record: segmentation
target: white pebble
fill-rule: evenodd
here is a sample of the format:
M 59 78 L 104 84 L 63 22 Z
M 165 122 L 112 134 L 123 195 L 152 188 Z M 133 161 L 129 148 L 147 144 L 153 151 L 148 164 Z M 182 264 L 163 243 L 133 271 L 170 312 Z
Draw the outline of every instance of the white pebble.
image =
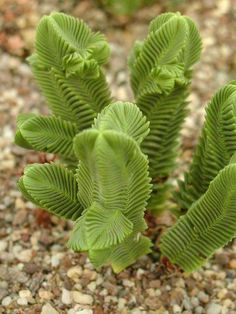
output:
M 2 240 L 0 242 L 0 252 L 1 252 L 5 251 L 8 245 L 6 241 Z
M 211 303 L 207 309 L 206 314 L 221 314 L 222 307 L 221 306 L 221 305 L 213 303 Z
M 16 256 L 18 260 L 20 260 L 22 262 L 30 262 L 32 257 L 32 251 L 31 249 L 28 249 L 24 250 L 18 253 L 18 255 Z
M 2 303 L 3 306 L 7 306 L 11 304 L 12 300 L 13 299 L 9 296 L 5 296 L 7 297 L 3 298 Z
M 63 288 L 62 291 L 62 295 L 61 299 L 63 304 L 67 304 L 67 305 L 72 303 L 72 301 L 71 292 L 68 290 Z
M 198 293 L 198 300 L 199 298 L 200 302 L 207 303 L 209 302 L 209 294 L 208 296 L 205 292 L 201 291 Z
M 48 304 L 45 304 L 42 308 L 41 314 L 59 314 L 59 312 L 57 311 L 52 307 L 50 303 L 46 303 Z
M 29 291 L 31 290 L 20 290 L 19 293 L 20 298 L 30 299 L 32 296 L 31 292 Z
M 17 299 L 17 303 L 20 305 L 25 306 L 29 303 L 28 302 L 26 298 L 23 298 L 21 297 Z
M 173 306 L 173 312 L 177 314 L 180 314 L 182 311 L 180 306 L 176 304 Z
M 76 314 L 93 314 L 93 310 L 89 309 L 81 309 L 83 310 L 79 310 L 74 313 Z
M 55 256 L 52 256 L 51 259 L 51 263 L 52 267 L 56 267 L 60 264 L 60 260 Z
M 97 287 L 96 282 L 92 281 L 94 282 L 90 282 L 87 286 L 88 289 L 93 292 L 96 290 L 96 285 Z
M 91 305 L 93 303 L 93 299 L 92 296 L 85 294 L 80 293 L 82 292 L 76 291 L 72 291 L 72 296 L 75 303 L 77 303 L 85 305 Z

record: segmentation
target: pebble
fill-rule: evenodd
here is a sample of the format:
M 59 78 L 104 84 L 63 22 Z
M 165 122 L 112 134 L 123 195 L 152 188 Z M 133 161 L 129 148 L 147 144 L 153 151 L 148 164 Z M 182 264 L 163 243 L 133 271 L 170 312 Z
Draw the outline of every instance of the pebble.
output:
M 7 296 L 3 298 L 2 303 L 3 306 L 7 306 L 11 304 L 12 300 L 13 299 L 9 296 Z
M 78 282 L 83 272 L 81 267 L 80 266 L 76 266 L 71 268 L 67 271 L 67 276 L 73 280 L 73 281 Z
M 213 303 L 211 303 L 208 307 L 206 313 L 207 314 L 221 314 L 222 307 L 221 306 L 221 305 Z
M 84 269 L 83 273 L 83 277 L 89 279 L 91 281 L 96 280 L 97 276 L 97 273 L 96 272 L 89 269 Z
M 40 298 L 45 300 L 49 300 L 53 299 L 53 293 L 49 291 L 43 290 L 39 290 L 39 291 L 38 293 Z
M 17 256 L 16 256 L 19 261 L 24 262 L 30 262 L 30 261 L 32 257 L 32 251 L 31 249 L 28 249 L 24 250 L 18 253 Z
M 201 306 L 197 306 L 195 309 L 194 313 L 196 314 L 200 314 L 204 313 L 204 308 Z
M 173 306 L 173 312 L 176 314 L 181 314 L 182 312 L 182 310 L 180 306 L 176 304 L 174 305 Z
M 88 289 L 93 292 L 95 291 L 97 286 L 96 283 L 97 282 L 90 282 L 87 286 Z
M 64 288 L 62 290 L 62 298 L 61 296 L 62 303 L 67 305 L 72 303 L 72 301 L 71 292 L 68 290 Z
M 229 262 L 229 267 L 232 269 L 236 269 L 236 259 L 234 259 Z
M 5 288 L 0 288 L 0 300 L 1 300 L 8 295 L 8 290 L 4 289 Z
M 83 304 L 84 305 L 92 305 L 93 303 L 93 297 L 87 294 L 84 294 L 78 291 L 72 291 L 72 297 L 75 303 Z
M 93 310 L 89 309 L 84 309 L 76 311 L 76 313 L 74 314 L 93 314 Z
M 17 299 L 17 304 L 24 306 L 28 305 L 28 300 L 25 298 L 20 297 L 20 298 Z
M 48 304 L 45 304 L 42 308 L 41 314 L 59 314 L 59 312 L 52 307 L 50 303 L 46 303 Z
M 197 307 L 199 305 L 199 301 L 198 298 L 194 297 L 191 298 L 191 303 L 193 307 Z
M 7 241 L 1 240 L 0 241 L 0 252 L 1 252 L 5 251 L 8 245 Z
M 208 303 L 209 301 L 209 294 L 208 296 L 205 292 L 201 291 L 198 293 L 198 298 L 200 302 L 204 303 Z
M 31 291 L 29 290 L 20 290 L 19 293 L 20 298 L 30 299 L 32 296 Z
M 51 258 L 51 263 L 52 267 L 58 267 L 60 264 L 60 259 L 61 259 L 60 255 L 53 255 Z

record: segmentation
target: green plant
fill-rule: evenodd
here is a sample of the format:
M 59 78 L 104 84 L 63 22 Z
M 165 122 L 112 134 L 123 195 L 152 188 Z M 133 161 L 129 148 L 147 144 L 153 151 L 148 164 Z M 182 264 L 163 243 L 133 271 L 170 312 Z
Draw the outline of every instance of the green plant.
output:
M 142 7 L 148 5 L 152 4 L 155 1 L 153 0 L 134 0 L 130 1 L 124 0 L 97 0 L 98 4 L 102 5 L 107 11 L 113 13 L 111 14 L 120 15 L 128 15 L 128 16 L 132 15 L 136 11 Z
M 18 182 L 19 188 L 27 199 L 57 216 L 74 221 L 74 227 L 67 245 L 74 250 L 87 252 L 92 263 L 97 267 L 110 263 L 116 273 L 132 264 L 140 256 L 150 252 L 151 241 L 141 233 L 147 228 L 144 218 L 144 212 L 147 208 L 157 214 L 164 209 L 172 209 L 169 199 L 173 189 L 168 179 L 176 165 L 181 126 L 187 113 L 187 101 L 193 66 L 200 58 L 201 40 L 197 29 L 192 20 L 177 13 L 168 13 L 160 15 L 151 22 L 147 38 L 142 42 L 137 42 L 129 58 L 129 67 L 135 103 L 123 102 L 113 102 L 101 66 L 109 59 L 109 48 L 102 34 L 92 32 L 84 22 L 60 13 L 53 13 L 40 21 L 37 31 L 35 52 L 29 59 L 35 77 L 49 105 L 52 115 L 40 116 L 25 114 L 20 115 L 17 122 L 16 143 L 23 147 L 56 154 L 60 157 L 56 162 L 48 164 L 34 164 L 26 167 L 24 174 Z M 163 254 L 184 270 L 191 271 L 202 265 L 215 251 L 233 238 L 236 232 L 236 156 L 236 82 L 231 82 L 216 93 L 207 108 L 206 121 L 190 167 L 183 181 L 179 181 L 179 190 L 174 193 L 177 218 L 177 223 L 163 234 L 160 247 Z

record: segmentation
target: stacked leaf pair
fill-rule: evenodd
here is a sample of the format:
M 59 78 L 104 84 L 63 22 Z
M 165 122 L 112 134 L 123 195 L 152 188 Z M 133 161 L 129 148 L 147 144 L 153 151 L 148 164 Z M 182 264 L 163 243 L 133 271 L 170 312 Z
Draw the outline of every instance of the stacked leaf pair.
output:
M 178 265 L 183 269 L 187 271 L 192 271 L 204 264 L 206 260 L 219 248 L 228 243 L 236 235 L 236 142 L 236 81 L 232 81 L 218 91 L 209 104 L 207 108 L 206 119 L 203 128 L 201 137 L 198 144 L 191 164 L 184 180 L 179 182 L 179 191 L 176 195 L 183 215 L 177 222 L 162 238 L 161 248 L 164 255 L 168 256 L 172 262 Z
M 95 121 L 92 129 L 85 130 L 74 138 L 74 150 L 79 162 L 76 174 L 59 164 L 34 165 L 26 167 L 24 175 L 19 182 L 19 186 L 25 197 L 36 204 L 61 217 L 75 221 L 75 226 L 69 241 L 69 247 L 76 251 L 88 251 L 90 259 L 96 267 L 109 263 L 117 273 L 132 263 L 140 256 L 149 253 L 151 243 L 149 239 L 140 234 L 146 229 L 144 214 L 151 188 L 148 170 L 148 159 L 141 151 L 139 146 L 149 130 L 148 123 L 139 110 L 134 104 L 117 102 L 110 105 L 101 113 Z
M 151 188 L 148 172 L 148 159 L 141 151 L 139 146 L 149 130 L 148 123 L 139 110 L 134 104 L 117 102 L 108 106 L 96 119 L 92 129 L 83 132 L 75 137 L 74 150 L 80 162 L 76 175 L 78 186 L 78 198 L 85 209 L 76 224 L 68 245 L 75 251 L 88 251 L 90 259 L 95 266 L 100 266 L 107 263 L 111 264 L 114 270 L 118 272 L 135 261 L 140 256 L 150 252 L 151 241 L 140 234 L 147 228 L 144 218 L 144 213 Z
M 166 199 L 168 195 L 169 184 L 167 180 L 173 170 L 176 166 L 176 159 L 178 152 L 180 130 L 187 113 L 187 97 L 189 93 L 189 86 L 191 82 L 192 67 L 199 60 L 201 51 L 201 39 L 196 26 L 191 19 L 178 13 L 166 13 L 157 17 L 150 23 L 148 37 L 142 42 L 137 42 L 129 61 L 129 65 L 131 74 L 131 85 L 135 96 L 135 100 L 137 105 L 150 122 L 150 132 L 144 141 L 141 147 L 144 153 L 148 155 L 150 168 L 150 172 L 154 184 L 152 196 L 149 202 L 149 208 L 157 212 L 166 209 Z
M 89 27 L 82 21 L 61 13 L 53 13 L 49 16 L 42 17 L 37 29 L 35 45 L 35 52 L 32 56 L 28 58 L 30 64 L 35 78 L 43 94 L 46 99 L 52 115 L 48 116 L 40 116 L 32 114 L 24 114 L 20 115 L 17 122 L 18 130 L 15 141 L 19 145 L 25 148 L 37 150 L 50 153 L 58 154 L 61 159 L 73 167 L 76 167 L 77 161 L 73 148 L 73 139 L 76 134 L 82 130 L 91 127 L 94 119 L 101 110 L 111 102 L 110 92 L 104 75 L 100 67 L 109 60 L 110 49 L 103 35 L 99 33 L 93 33 Z

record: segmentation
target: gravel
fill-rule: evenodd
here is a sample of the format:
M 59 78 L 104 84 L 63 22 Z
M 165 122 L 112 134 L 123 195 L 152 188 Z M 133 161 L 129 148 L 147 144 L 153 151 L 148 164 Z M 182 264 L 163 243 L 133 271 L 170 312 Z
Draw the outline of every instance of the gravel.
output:
M 219 250 L 211 260 L 202 268 L 190 275 L 168 270 L 157 261 L 154 254 L 142 258 L 122 273 L 115 275 L 108 266 L 96 271 L 85 255 L 73 253 L 65 247 L 72 225 L 49 215 L 23 199 L 17 189 L 16 182 L 22 172 L 23 167 L 30 162 L 40 162 L 41 158 L 40 154 L 16 147 L 13 143 L 17 115 L 22 112 L 47 113 L 45 102 L 34 81 L 29 67 L 23 60 L 32 50 L 35 33 L 35 26 L 41 15 L 56 10 L 61 10 L 84 18 L 93 28 L 103 30 L 111 43 L 112 59 L 106 70 L 108 79 L 111 85 L 114 98 L 121 100 L 132 100 L 132 94 L 127 84 L 129 80 L 126 62 L 128 53 L 135 39 L 143 38 L 147 30 L 147 24 L 150 19 L 164 10 L 161 0 L 151 7 L 140 10 L 132 19 L 112 18 L 98 8 L 89 0 L 77 2 L 71 1 L 47 1 L 5 0 L 0 7 L 0 26 L 4 25 L 0 32 L 0 47 L 3 51 L 0 55 L 0 126 L 0 171 L 0 313 L 23 314 L 101 314 L 105 313 L 158 314 L 236 314 L 236 242 L 232 241 L 225 249 Z M 216 89 L 234 78 L 236 66 L 236 39 L 235 35 L 236 23 L 236 9 L 231 4 L 231 0 L 222 0 L 216 1 L 191 1 L 191 5 L 181 4 L 177 9 L 193 18 L 199 25 L 204 44 L 204 49 L 202 59 L 195 69 L 192 90 L 190 97 L 190 114 L 185 123 L 183 134 L 183 152 L 179 161 L 180 164 L 176 176 L 187 167 L 203 122 L 204 106 Z

